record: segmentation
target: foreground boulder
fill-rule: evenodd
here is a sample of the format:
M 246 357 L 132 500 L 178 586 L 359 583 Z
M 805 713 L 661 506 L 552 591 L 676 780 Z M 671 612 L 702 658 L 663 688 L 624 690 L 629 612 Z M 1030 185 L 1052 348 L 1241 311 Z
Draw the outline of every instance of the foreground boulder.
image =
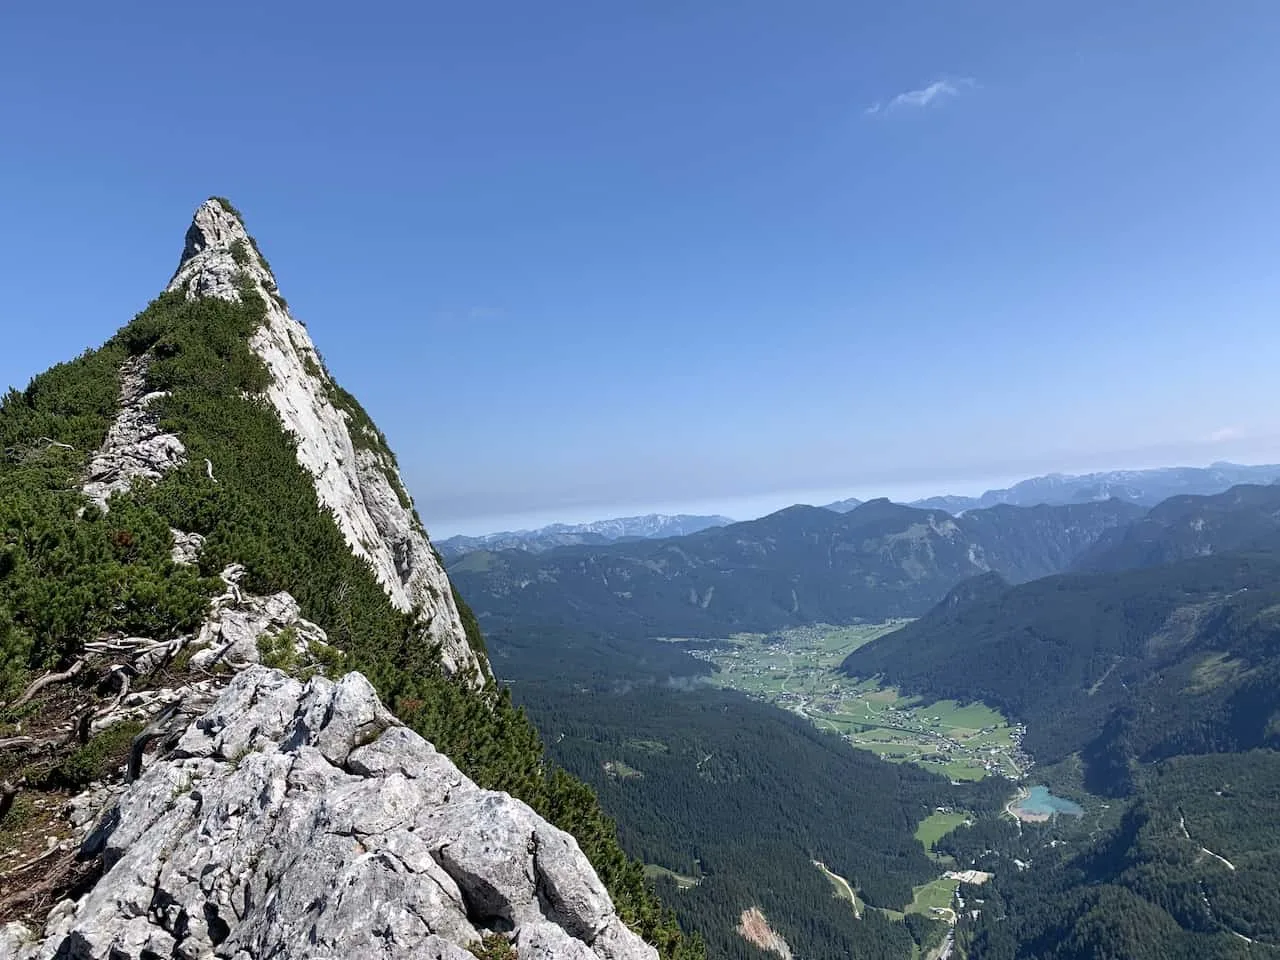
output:
M 85 856 L 103 856 L 105 874 L 78 902 L 66 901 L 53 909 L 43 938 L 14 924 L 0 931 L 0 956 L 36 960 L 109 960 L 150 957 L 239 960 L 347 957 L 393 960 L 470 959 L 468 948 L 495 934 L 510 940 L 519 958 L 650 959 L 657 953 L 621 923 L 606 891 L 574 839 L 504 793 L 481 790 L 421 737 L 404 727 L 382 706 L 368 680 L 355 672 L 336 682 L 318 677 L 305 684 L 262 666 L 238 674 L 211 709 L 192 723 L 171 752 L 153 762 L 101 820 L 84 844 Z

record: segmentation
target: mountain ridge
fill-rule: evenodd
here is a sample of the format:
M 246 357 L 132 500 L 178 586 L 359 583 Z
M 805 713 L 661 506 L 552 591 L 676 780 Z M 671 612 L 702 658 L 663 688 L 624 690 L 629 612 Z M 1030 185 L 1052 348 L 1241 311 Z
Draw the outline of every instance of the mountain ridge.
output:
M 923 511 L 880 498 L 843 513 L 797 504 L 762 518 L 671 539 L 557 548 L 537 555 L 516 551 L 471 553 L 450 565 L 453 580 L 491 634 L 547 629 L 563 636 L 579 635 L 585 623 L 601 633 L 623 636 L 725 636 L 741 630 L 759 631 L 812 622 L 837 622 L 919 615 L 963 578 L 996 569 L 1017 581 L 1060 570 L 1108 528 L 1136 519 L 1141 509 L 1118 501 L 1033 508 L 1002 507 L 958 517 L 939 511 Z
M 266 367 L 270 377 L 265 394 L 286 428 L 297 440 L 297 459 L 312 477 L 319 501 L 331 511 L 351 551 L 369 563 L 397 610 L 413 613 L 442 652 L 442 665 L 448 673 L 462 672 L 473 686 L 484 684 L 487 669 L 471 648 L 446 575 L 430 543 L 400 477 L 395 457 L 366 413 L 332 380 L 304 325 L 293 318 L 278 291 L 275 278 L 244 227 L 240 214 L 228 201 L 212 198 L 199 206 L 186 236 L 182 259 L 166 290 L 193 299 L 208 297 L 237 302 L 253 293 L 243 289 L 247 280 L 266 307 L 264 320 L 256 329 L 248 345 Z
M 1222 493 L 1208 496 L 1183 495 L 1172 497 L 1156 506 L 1141 519 L 1125 527 L 1109 531 L 1076 561 L 1075 568 L 1083 572 L 1113 572 L 1169 563 L 1198 556 L 1254 549 L 1271 549 L 1280 539 L 1280 484 L 1237 485 Z
M 474 550 L 501 550 L 514 549 L 539 552 L 556 547 L 580 544 L 601 544 L 623 539 L 654 539 L 691 534 L 707 528 L 727 525 L 735 521 L 722 515 L 647 514 L 580 523 L 556 523 L 533 529 L 497 532 L 478 536 L 457 535 L 437 542 L 436 547 L 447 562 Z
M 1008 488 L 988 490 L 978 497 L 947 495 L 911 500 L 910 505 L 928 509 L 940 509 L 954 513 L 1006 503 L 1023 506 L 1097 501 L 1115 498 L 1150 507 L 1178 494 L 1195 495 L 1212 495 L 1242 483 L 1273 483 L 1280 479 L 1280 464 L 1244 465 L 1219 460 L 1207 467 L 1164 467 L 1147 469 L 1106 471 L 1077 475 L 1055 473 L 1025 479 Z

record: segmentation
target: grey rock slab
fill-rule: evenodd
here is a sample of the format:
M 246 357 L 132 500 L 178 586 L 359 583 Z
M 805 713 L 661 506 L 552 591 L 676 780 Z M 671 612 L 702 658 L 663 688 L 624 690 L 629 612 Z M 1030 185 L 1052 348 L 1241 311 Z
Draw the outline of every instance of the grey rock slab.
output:
M 614 960 L 655 960 L 656 952 L 620 922 L 607 893 L 574 840 L 506 794 L 480 789 L 426 741 L 396 721 L 361 674 L 302 683 L 265 667 L 251 667 L 233 678 L 212 708 L 191 723 L 170 753 L 154 760 L 103 815 L 82 848 L 86 855 L 102 854 L 105 874 L 86 895 L 54 907 L 42 938 L 14 928 L 0 930 L 0 956 L 34 960 L 113 960 L 153 955 L 198 960 L 228 960 L 356 957 L 386 960 L 461 960 L 487 930 L 511 937 L 522 959 L 545 957 Z

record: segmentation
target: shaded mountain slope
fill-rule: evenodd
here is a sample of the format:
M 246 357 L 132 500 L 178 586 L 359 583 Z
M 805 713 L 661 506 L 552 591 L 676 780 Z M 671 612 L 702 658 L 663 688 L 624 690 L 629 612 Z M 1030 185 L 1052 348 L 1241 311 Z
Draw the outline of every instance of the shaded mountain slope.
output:
M 1159 503 L 1144 517 L 1127 526 L 1108 531 L 1075 561 L 1075 568 L 1084 571 L 1116 571 L 1164 564 L 1183 559 L 1244 550 L 1273 549 L 1280 544 L 1280 485 L 1241 485 L 1214 496 L 1177 496 Z
M 844 513 L 798 505 L 760 519 L 666 540 L 563 548 L 536 555 L 513 551 L 473 553 L 452 564 L 451 575 L 487 629 L 497 635 L 524 633 L 637 637 L 664 636 L 723 636 L 739 630 L 759 631 L 818 621 L 837 622 L 919 615 L 966 577 L 993 570 L 1016 582 L 1062 570 L 1105 531 L 1142 515 L 1139 508 L 1117 502 L 1026 509 L 1003 507 L 957 517 L 875 500 Z

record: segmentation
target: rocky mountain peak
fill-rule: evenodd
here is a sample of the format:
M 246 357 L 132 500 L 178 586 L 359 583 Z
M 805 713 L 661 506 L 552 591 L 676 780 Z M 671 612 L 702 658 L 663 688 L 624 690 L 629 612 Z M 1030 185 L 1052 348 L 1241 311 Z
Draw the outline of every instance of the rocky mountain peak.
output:
M 472 955 L 657 960 L 649 932 L 672 953 L 683 939 L 672 923 L 651 924 L 657 905 L 613 839 L 598 832 L 599 810 L 570 778 L 547 769 L 536 733 L 522 714 L 494 692 L 479 630 L 466 615 L 414 510 L 386 439 L 357 401 L 332 379 L 234 208 L 217 198 L 199 206 L 169 289 L 103 346 L 44 374 L 0 405 L 0 424 L 20 455 L 0 459 L 0 526 L 32 526 L 43 534 L 9 546 L 0 591 L 0 712 L 11 730 L 0 750 L 0 816 L 7 841 L 0 853 L 0 959 L 165 957 L 237 960 L 349 956 L 462 960 Z M 67 610 L 70 620 L 53 631 L 36 614 L 45 608 Z M 72 559 L 54 572 L 40 562 L 50 551 Z M 550 812 L 554 826 L 516 796 Z M 584 848 L 563 831 L 583 828 Z
M 488 663 L 470 645 L 447 576 L 415 512 L 392 453 L 380 432 L 356 401 L 333 381 L 304 325 L 292 316 L 271 272 L 235 208 L 225 199 L 211 198 L 198 207 L 186 235 L 182 259 L 167 291 L 184 291 L 188 299 L 211 297 L 237 302 L 252 291 L 265 303 L 265 317 L 249 344 L 271 374 L 266 396 L 297 443 L 298 462 L 312 475 L 319 500 L 332 513 L 352 552 L 369 562 L 395 607 L 405 612 L 416 612 L 430 643 L 439 646 L 444 670 L 481 686 L 488 677 Z
M 169 285 L 168 290 L 186 289 L 188 297 L 213 296 L 232 301 L 241 300 L 240 277 L 247 276 L 265 291 L 275 291 L 275 279 L 245 227 L 241 216 L 229 202 L 220 198 L 210 198 L 199 206 L 187 231 L 179 267 Z

